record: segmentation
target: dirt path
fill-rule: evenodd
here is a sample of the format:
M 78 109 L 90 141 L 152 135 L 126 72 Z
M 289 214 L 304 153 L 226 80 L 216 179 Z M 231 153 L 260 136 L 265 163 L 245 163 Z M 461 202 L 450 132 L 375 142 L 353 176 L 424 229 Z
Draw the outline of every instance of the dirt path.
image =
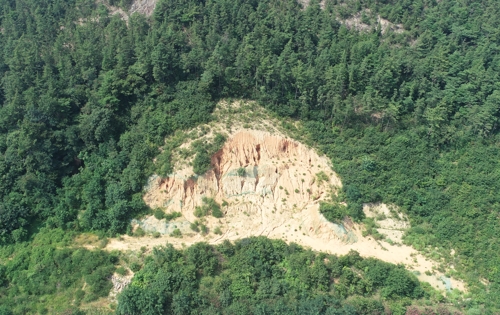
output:
M 364 257 L 371 257 L 395 264 L 403 264 L 410 270 L 420 272 L 417 276 L 420 281 L 428 282 L 435 288 L 444 291 L 445 285 L 441 279 L 444 275 L 437 271 L 432 275 L 426 275 L 425 272 L 437 268 L 437 264 L 429 260 L 412 248 L 404 245 L 397 246 L 378 242 L 372 239 L 362 237 L 358 230 L 356 230 L 357 242 L 352 244 L 347 244 L 335 239 L 329 240 L 321 239 L 308 235 L 303 235 L 299 232 L 294 232 L 299 226 L 294 224 L 293 220 L 288 220 L 276 228 L 271 230 L 266 236 L 275 239 L 283 239 L 289 243 L 294 242 L 314 250 L 339 255 L 345 255 L 351 250 L 356 250 Z M 158 238 L 154 238 L 150 236 L 142 237 L 137 237 L 123 236 L 121 240 L 115 239 L 111 239 L 106 248 L 108 250 L 139 250 L 145 246 L 150 249 L 157 246 L 161 246 L 169 243 L 173 245 L 177 248 L 181 248 L 192 245 L 198 242 L 206 242 L 210 244 L 217 244 L 226 239 L 233 241 L 245 237 L 263 235 L 262 231 L 256 230 L 249 230 L 243 235 L 237 235 L 236 229 L 232 229 L 227 231 L 221 236 L 210 234 L 205 237 L 198 234 L 194 235 L 185 235 L 181 238 L 176 238 L 168 236 L 162 236 Z M 464 282 L 454 279 L 451 280 L 452 287 L 464 292 L 465 288 Z

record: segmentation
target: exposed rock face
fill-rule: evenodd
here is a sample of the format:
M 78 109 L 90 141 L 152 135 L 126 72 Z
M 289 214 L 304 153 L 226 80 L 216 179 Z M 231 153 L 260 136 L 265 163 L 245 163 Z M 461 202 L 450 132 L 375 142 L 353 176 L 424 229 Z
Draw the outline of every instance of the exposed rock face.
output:
M 109 298 L 110 297 L 112 301 L 116 300 L 118 294 L 130 284 L 132 279 L 133 275 L 126 276 L 122 276 L 115 274 L 113 274 L 110 279 L 113 285 L 113 287 L 109 294 Z
M 353 29 L 358 31 L 367 32 L 376 29 L 380 26 L 380 29 L 383 34 L 390 30 L 396 33 L 401 33 L 405 30 L 402 24 L 396 24 L 389 21 L 383 18 L 379 15 L 376 15 L 376 24 L 372 25 L 365 24 L 362 20 L 362 16 L 363 12 L 358 12 L 353 16 L 347 19 L 343 19 L 337 18 L 340 23 L 345 25 L 349 29 Z M 373 15 L 369 9 L 363 9 L 364 13 L 370 16 Z
M 152 14 L 155 8 L 157 1 L 158 0 L 134 0 L 129 10 L 130 14 L 135 13 L 135 12 L 149 16 Z
M 185 211 L 193 210 L 195 206 L 200 204 L 202 196 L 215 196 L 220 199 L 227 199 L 246 196 L 245 198 L 256 202 L 263 203 L 270 201 L 280 209 L 283 205 L 279 202 L 283 197 L 299 206 L 310 202 L 315 193 L 321 195 L 325 194 L 328 184 L 339 187 L 341 182 L 331 171 L 330 182 L 320 186 L 314 185 L 316 180 L 314 172 L 328 171 L 327 160 L 318 156 L 314 151 L 292 140 L 267 134 L 263 132 L 241 132 L 234 135 L 216 155 L 212 157 L 213 170 L 202 176 L 196 177 L 189 177 L 181 172 L 173 174 L 169 177 L 164 179 L 157 178 L 155 190 L 148 193 L 145 198 L 146 202 L 152 207 L 165 206 L 176 211 Z M 164 190 L 166 194 L 160 195 L 155 193 L 157 189 Z
M 121 292 L 129 283 L 130 285 L 131 280 L 130 278 L 122 277 L 115 275 L 114 274 L 111 278 L 111 280 L 113 284 L 113 290 L 117 291 L 115 292 Z
M 202 204 L 202 197 L 213 197 L 221 204 L 224 200 L 229 204 L 223 208 L 226 217 L 221 221 L 211 218 L 213 225 L 223 226 L 228 234 L 224 237 L 258 235 L 285 234 L 282 228 L 287 225 L 291 228 L 300 229 L 301 234 L 315 235 L 328 239 L 339 239 L 352 242 L 356 237 L 342 226 L 330 223 L 319 213 L 319 202 L 328 199 L 333 190 L 342 187 L 339 178 L 332 172 L 327 159 L 319 156 L 315 151 L 289 138 L 260 131 L 241 131 L 235 133 L 226 143 L 221 150 L 212 157 L 212 169 L 206 175 L 195 177 L 187 171 L 181 170 L 166 178 L 155 177 L 151 179 L 148 191 L 144 198 L 147 204 L 153 208 L 160 207 L 167 208 L 169 212 L 174 211 L 181 212 L 184 218 L 191 222 L 195 220 L 194 209 Z M 143 228 L 165 233 L 169 228 L 147 223 Z M 319 181 L 317 177 L 318 172 L 324 172 L 328 180 Z M 177 227 L 186 226 L 178 222 Z

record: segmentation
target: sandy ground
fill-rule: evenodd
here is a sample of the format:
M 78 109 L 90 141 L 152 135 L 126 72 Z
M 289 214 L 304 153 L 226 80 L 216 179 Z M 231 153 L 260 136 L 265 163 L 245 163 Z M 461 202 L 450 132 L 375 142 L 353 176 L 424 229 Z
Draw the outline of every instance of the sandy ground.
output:
M 404 264 L 409 270 L 421 272 L 417 277 L 420 281 L 427 282 L 438 290 L 445 291 L 445 286 L 441 278 L 443 274 L 437 271 L 432 275 L 426 275 L 424 271 L 432 271 L 433 268 L 437 268 L 437 263 L 429 260 L 410 247 L 403 245 L 393 245 L 383 242 L 381 243 L 369 238 L 360 238 L 355 244 L 347 244 L 334 240 L 330 241 L 320 240 L 314 237 L 302 235 L 294 231 L 294 226 L 292 225 L 287 229 L 282 228 L 269 235 L 270 238 L 283 239 L 289 243 L 294 242 L 317 251 L 339 255 L 345 255 L 351 250 L 357 250 L 364 258 L 371 257 L 395 264 Z M 246 236 L 232 237 L 225 234 L 221 236 L 210 234 L 204 237 L 198 234 L 196 235 L 185 235 L 181 238 L 175 238 L 167 236 L 162 236 L 159 238 L 154 238 L 150 236 L 142 237 L 137 237 L 123 236 L 121 240 L 111 239 L 106 249 L 111 250 L 138 250 L 143 247 L 151 248 L 168 244 L 172 244 L 177 248 L 182 248 L 202 241 L 212 244 L 217 244 L 221 242 L 225 239 L 236 240 Z M 452 288 L 455 288 L 461 291 L 465 291 L 465 286 L 463 282 L 455 279 L 451 279 Z M 260 234 L 250 232 L 245 236 L 258 235 Z M 359 232 L 357 236 L 361 236 Z
M 391 245 L 385 242 L 379 242 L 369 238 L 361 237 L 360 229 L 356 227 L 352 230 L 357 237 L 357 241 L 353 243 L 346 243 L 339 239 L 333 238 L 329 240 L 313 235 L 304 235 L 301 231 L 301 221 L 293 217 L 283 220 L 281 225 L 272 228 L 266 237 L 277 239 L 282 239 L 289 243 L 294 242 L 314 250 L 339 255 L 345 255 L 351 250 L 358 251 L 362 257 L 371 257 L 395 264 L 404 264 L 410 271 L 419 271 L 418 280 L 427 282 L 437 289 L 444 291 L 446 287 L 440 278 L 445 275 L 437 271 L 432 271 L 438 264 L 426 258 L 411 247 L 404 245 Z M 112 250 L 139 250 L 145 246 L 150 249 L 157 246 L 172 244 L 177 248 L 181 248 L 192 245 L 198 242 L 206 242 L 210 244 L 217 244 L 226 239 L 235 240 L 246 237 L 263 235 L 262 230 L 250 228 L 240 229 L 232 227 L 220 235 L 209 234 L 205 236 L 197 233 L 184 234 L 182 238 L 176 238 L 166 235 L 156 238 L 150 236 L 138 237 L 123 236 L 120 240 L 112 238 L 105 249 Z M 451 279 L 452 287 L 465 292 L 465 287 L 463 282 L 455 279 Z M 249 217 L 245 223 L 249 226 L 256 226 Z M 434 275 L 426 275 L 425 271 L 431 271 Z
M 419 280 L 427 282 L 439 290 L 445 290 L 445 285 L 441 280 L 442 274 L 434 270 L 438 264 L 429 260 L 410 247 L 399 244 L 404 230 L 410 226 L 406 218 L 385 205 L 366 205 L 364 211 L 368 217 L 377 217 L 381 228 L 380 232 L 386 234 L 395 244 L 377 241 L 370 237 L 362 237 L 362 226 L 345 219 L 341 225 L 328 222 L 319 212 L 320 202 L 330 200 L 342 186 L 341 181 L 333 171 L 328 159 L 319 155 L 312 149 L 288 137 L 278 130 L 264 131 L 234 127 L 229 129 L 229 137 L 223 148 L 212 157 L 213 169 L 203 176 L 195 177 L 190 167 L 181 163 L 174 173 L 165 178 L 155 176 L 150 179 L 144 200 L 152 208 L 159 208 L 167 212 L 179 211 L 183 216 L 170 223 L 152 216 L 133 222 L 149 233 L 159 232 L 160 236 L 156 238 L 151 236 L 137 237 L 123 236 L 119 239 L 111 239 L 105 249 L 112 250 L 138 250 L 144 247 L 151 248 L 169 243 L 179 248 L 203 241 L 214 245 L 226 240 L 235 240 L 247 237 L 264 235 L 270 238 L 294 242 L 317 251 L 343 255 L 355 249 L 364 257 L 372 257 L 396 264 L 403 264 L 410 270 L 416 271 Z M 191 230 L 190 224 L 200 219 L 194 216 L 194 208 L 203 205 L 202 197 L 212 197 L 223 206 L 224 217 L 218 219 L 208 215 L 200 220 L 208 227 L 209 233 L 205 235 Z M 452 287 L 463 291 L 465 286 L 462 282 L 452 279 Z M 181 238 L 168 236 L 176 228 L 182 232 Z M 215 234 L 216 229 L 220 229 L 221 234 Z M 425 275 L 428 270 L 434 275 Z

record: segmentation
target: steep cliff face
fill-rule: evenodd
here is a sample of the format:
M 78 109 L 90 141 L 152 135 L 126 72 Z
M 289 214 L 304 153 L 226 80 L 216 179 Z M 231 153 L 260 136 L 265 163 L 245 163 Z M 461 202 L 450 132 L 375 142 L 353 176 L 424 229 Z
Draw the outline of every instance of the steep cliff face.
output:
M 319 202 L 329 198 L 341 185 L 339 178 L 332 172 L 327 159 L 319 156 L 315 151 L 289 138 L 260 131 L 241 130 L 234 133 L 219 152 L 211 158 L 212 170 L 201 176 L 194 176 L 189 169 L 177 171 L 166 178 L 155 177 L 150 181 L 149 189 L 144 198 L 145 202 L 152 208 L 164 208 L 168 212 L 179 211 L 187 221 L 195 221 L 194 209 L 203 204 L 203 197 L 213 198 L 223 205 L 224 219 L 208 218 L 209 224 L 220 226 L 226 230 L 225 237 L 280 234 L 288 234 L 281 230 L 283 226 L 300 230 L 300 234 L 321 236 L 327 239 L 352 239 L 356 237 L 346 231 L 344 227 L 327 222 L 319 212 Z

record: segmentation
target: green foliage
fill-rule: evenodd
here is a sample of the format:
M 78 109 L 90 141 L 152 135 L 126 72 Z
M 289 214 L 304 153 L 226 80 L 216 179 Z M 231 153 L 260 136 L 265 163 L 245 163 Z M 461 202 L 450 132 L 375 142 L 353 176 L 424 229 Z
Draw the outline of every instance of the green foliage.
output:
M 180 229 L 177 228 L 173 230 L 170 234 L 171 237 L 181 238 L 182 237 L 182 233 L 181 233 Z
M 208 153 L 208 152 L 202 149 L 196 153 L 196 155 L 193 161 L 193 170 L 195 174 L 202 175 L 206 173 L 211 167 L 211 157 Z
M 218 235 L 222 235 L 223 233 L 220 227 L 219 226 L 215 228 L 213 232 L 214 234 Z
M 122 266 L 121 266 L 116 269 L 116 273 L 123 276 L 127 275 L 128 271 Z
M 200 230 L 202 235 L 204 235 L 208 234 L 209 231 L 207 226 L 203 224 L 200 224 Z
M 199 225 L 200 225 L 199 221 L 196 221 L 190 224 L 190 229 L 194 231 L 195 232 L 199 232 Z
M 164 217 L 166 220 L 167 221 L 175 220 L 175 219 L 180 217 L 183 215 L 179 212 L 173 211 L 175 212 L 168 213 L 164 215 Z
M 354 219 L 354 221 L 358 222 L 362 221 L 365 217 L 365 215 L 363 209 L 363 205 L 361 202 L 357 201 L 358 202 L 353 202 L 349 203 L 347 208 L 347 212 L 350 217 Z
M 497 1 L 415 1 L 327 1 L 322 10 L 319 1 L 311 1 L 306 9 L 294 0 L 250 1 L 190 1 L 160 0 L 150 21 L 139 15 L 131 16 L 127 23 L 91 1 L 65 1 L 1 0 L 0 5 L 0 77 L 0 245 L 29 241 L 39 225 L 71 230 L 103 231 L 109 236 L 125 232 L 132 217 L 148 212 L 141 197 L 143 187 L 154 170 L 163 175 L 170 173 L 173 147 L 165 146 L 165 137 L 209 121 L 216 100 L 223 98 L 255 99 L 279 116 L 300 119 L 309 139 L 331 158 L 336 171 L 342 178 L 350 216 L 362 220 L 362 202 L 383 202 L 396 204 L 409 215 L 413 226 L 425 226 L 424 231 L 411 230 L 405 240 L 417 248 L 438 247 L 444 258 L 474 284 L 473 294 L 488 309 L 497 310 L 500 303 L 500 270 L 500 227 L 498 223 L 500 179 L 499 174 L 500 78 L 497 30 L 500 7 Z M 363 22 L 375 22 L 378 16 L 403 26 L 403 32 L 350 30 L 336 21 L 359 14 Z M 203 174 L 210 169 L 211 157 L 223 144 L 223 135 L 216 135 L 212 143 L 201 145 L 193 160 L 194 173 Z M 129 0 L 109 0 L 112 4 L 127 8 Z M 175 301 L 180 306 L 187 296 L 180 294 Z M 246 306 L 235 303 L 233 313 Z M 479 279 L 484 278 L 489 283 L 485 289 Z M 167 297 L 161 297 L 157 304 L 167 303 Z M 448 253 L 450 248 L 457 250 L 453 258 Z
M 215 153 L 221 149 L 226 139 L 224 135 L 217 133 L 212 141 L 207 143 L 203 143 L 199 141 L 194 142 L 192 146 L 195 149 L 196 153 L 195 157 L 193 161 L 193 170 L 195 174 L 202 175 L 206 173 L 211 167 L 211 158 Z
M 365 315 L 384 314 L 385 310 L 383 305 L 380 301 L 372 299 L 362 298 L 364 297 L 360 297 L 350 301 L 350 306 L 351 304 L 359 315 Z
M 246 171 L 245 168 L 241 167 L 237 169 L 237 175 L 241 177 L 243 177 L 246 175 Z
M 328 176 L 324 171 L 320 171 L 320 172 L 316 174 L 316 178 L 319 184 L 324 183 L 322 182 L 327 182 L 329 181 L 329 177 Z
M 13 315 L 13 313 L 10 309 L 5 306 L 0 306 L 0 315 Z
M 155 209 L 153 213 L 155 218 L 158 220 L 163 220 L 161 219 L 165 218 L 165 212 L 160 208 L 156 208 L 158 209 Z
M 223 214 L 219 206 L 217 204 L 217 207 L 213 207 L 212 210 L 212 215 L 216 218 L 222 218 L 223 216 Z
M 217 218 L 222 218 L 223 214 L 220 205 L 212 198 L 207 197 L 203 197 L 202 200 L 203 201 L 203 205 L 202 206 L 198 206 L 195 208 L 194 215 L 199 218 L 202 217 L 212 214 L 211 215 Z
M 391 270 L 390 270 L 385 281 L 385 286 L 382 292 L 382 296 L 387 298 L 391 298 L 396 296 L 401 297 L 406 296 L 414 298 L 418 298 L 423 297 L 424 293 L 420 286 L 416 277 L 403 268 L 405 266 L 399 266 Z
M 209 308 L 212 313 L 245 314 L 258 314 L 263 310 L 279 314 L 383 314 L 385 305 L 376 297 L 382 292 L 393 301 L 399 301 L 404 298 L 422 298 L 424 293 L 412 274 L 397 266 L 372 259 L 363 259 L 354 251 L 343 257 L 315 253 L 294 244 L 288 245 L 284 242 L 260 237 L 240 240 L 233 244 L 227 241 L 217 246 L 199 243 L 184 250 L 176 250 L 171 245 L 153 250 L 152 257 L 146 260 L 144 267 L 136 273 L 131 283 L 118 298 L 117 314 L 142 314 L 187 313 L 203 314 Z
M 108 295 L 112 285 L 109 279 L 115 269 L 114 265 L 118 260 L 116 254 L 99 250 L 91 251 L 84 248 L 72 248 L 67 246 L 72 243 L 72 236 L 59 229 L 43 229 L 31 242 L 0 248 L 0 279 L 3 283 L 0 287 L 0 303 L 3 307 L 3 313 L 9 314 L 9 309 L 13 311 L 10 314 L 19 314 L 36 313 L 43 308 L 49 313 L 58 313 L 70 309 L 73 299 L 80 301 L 84 299 L 91 300 Z M 86 282 L 85 290 L 81 290 Z
M 138 272 L 141 268 L 142 266 L 137 262 L 133 262 L 130 264 L 130 268 L 132 272 Z
M 335 223 L 341 223 L 341 222 L 347 214 L 347 207 L 343 205 L 338 203 L 334 203 L 320 202 L 320 206 L 319 210 L 325 217 L 328 220 Z
M 371 235 L 376 240 L 380 240 L 384 238 L 384 236 L 377 231 L 377 227 L 378 229 L 379 227 L 373 218 L 367 218 L 363 220 L 364 226 L 364 230 L 362 231 L 362 235 L 365 236 Z
M 208 208 L 204 207 L 196 206 L 194 212 L 195 217 L 200 218 L 206 216 L 208 213 Z
M 145 236 L 145 232 L 141 227 L 137 227 L 133 234 L 135 235 L 133 236 L 141 237 Z

